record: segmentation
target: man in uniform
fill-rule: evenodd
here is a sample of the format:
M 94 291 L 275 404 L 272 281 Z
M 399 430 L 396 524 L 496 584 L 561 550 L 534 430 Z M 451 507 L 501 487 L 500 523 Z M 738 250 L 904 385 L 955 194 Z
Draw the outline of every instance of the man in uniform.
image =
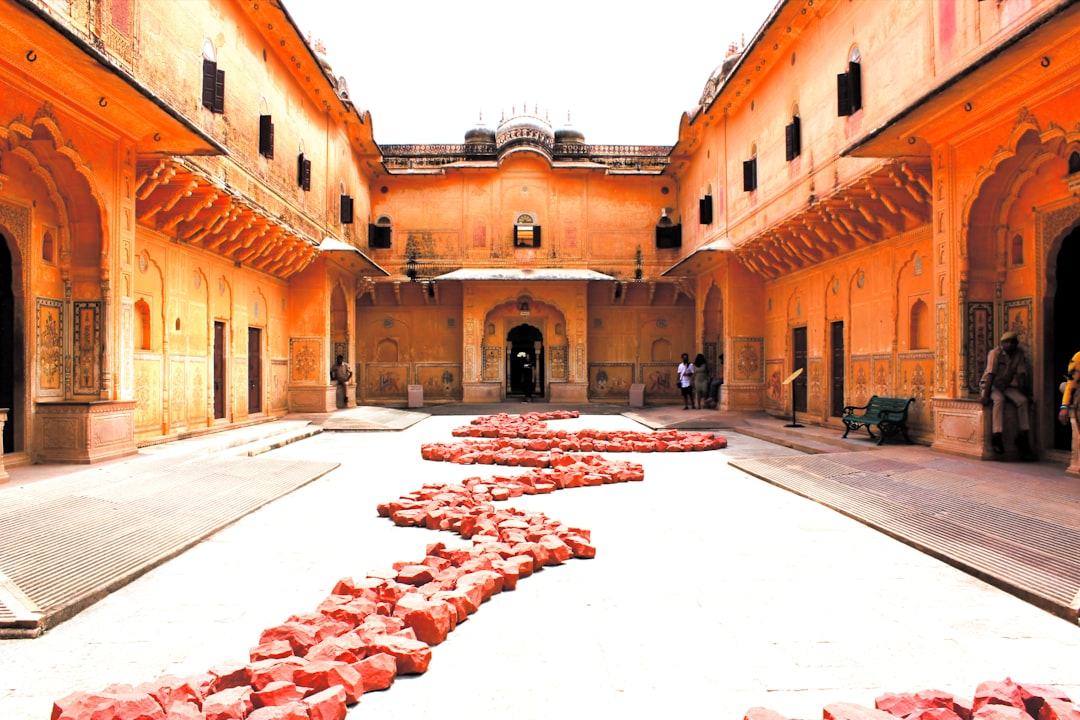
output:
M 1030 427 L 1029 407 L 1031 395 L 1031 369 L 1025 353 L 1020 347 L 1017 332 L 1007 331 L 1000 337 L 1000 345 L 990 351 L 985 372 L 980 383 L 981 391 L 981 400 L 984 405 L 992 405 L 992 447 L 994 454 L 1004 454 L 1003 431 L 1005 401 L 1013 403 L 1017 410 L 1019 432 L 1016 439 L 1016 445 L 1023 460 L 1030 461 L 1036 459 L 1030 447 L 1029 435 Z

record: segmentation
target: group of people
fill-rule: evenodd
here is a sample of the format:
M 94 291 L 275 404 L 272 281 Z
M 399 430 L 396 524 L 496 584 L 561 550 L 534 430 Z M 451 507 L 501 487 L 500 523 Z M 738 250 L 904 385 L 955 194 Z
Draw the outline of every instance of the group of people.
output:
M 980 382 L 980 399 L 983 404 L 991 407 L 991 449 L 997 456 L 1005 453 L 1003 433 L 1004 429 L 1004 409 L 1007 402 L 1016 405 L 1018 431 L 1015 443 L 1023 461 L 1036 460 L 1029 437 L 1030 427 L 1030 417 L 1029 408 L 1032 395 L 1031 368 L 1025 353 L 1019 346 L 1019 337 L 1015 331 L 1007 331 L 1000 338 L 999 345 L 989 352 L 985 371 Z M 1068 365 L 1065 382 L 1061 385 L 1062 399 L 1057 419 L 1066 426 L 1072 417 L 1080 422 L 1077 386 L 1080 381 L 1080 352 L 1076 352 Z
M 677 371 L 681 395 L 684 402 L 684 409 L 718 408 L 720 399 L 720 387 L 723 383 L 722 374 L 718 373 L 715 377 L 710 377 L 705 356 L 700 352 L 691 364 L 688 353 L 683 353 Z

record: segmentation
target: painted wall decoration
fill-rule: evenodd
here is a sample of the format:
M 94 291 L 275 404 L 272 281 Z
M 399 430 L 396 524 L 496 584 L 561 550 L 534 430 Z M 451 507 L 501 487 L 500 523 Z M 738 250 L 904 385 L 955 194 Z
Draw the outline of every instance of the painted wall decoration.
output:
M 482 379 L 486 381 L 495 380 L 499 380 L 502 376 L 502 366 L 503 350 L 502 346 L 483 346 L 483 366 Z
M 459 400 L 462 395 L 461 376 L 461 364 L 434 363 L 432 364 L 418 364 L 416 368 L 417 382 L 423 389 L 425 402 L 430 399 L 441 400 Z
M 873 394 L 881 396 L 893 396 L 892 385 L 893 387 L 891 370 L 892 362 L 891 356 L 887 355 L 874 355 L 873 360 L 874 375 L 873 376 L 872 388 Z
M 291 383 L 329 383 L 329 377 L 330 363 L 324 362 L 322 355 L 322 342 L 320 338 L 290 338 L 290 355 Z
M 807 407 L 810 414 L 819 414 L 824 412 L 826 399 L 825 395 L 824 366 L 823 358 L 809 358 L 807 362 L 807 375 L 808 403 Z
M 408 379 L 408 365 L 403 363 L 370 363 L 365 367 L 366 373 L 365 382 L 366 396 L 384 400 L 388 399 L 405 398 L 407 393 Z
M 136 374 L 135 383 L 135 424 L 137 433 L 157 434 L 161 432 L 162 414 L 161 403 L 154 399 L 162 397 L 161 384 L 161 358 L 155 354 L 147 353 L 137 353 L 135 359 Z
M 851 382 L 850 401 L 854 406 L 865 406 L 873 393 L 871 387 L 871 358 L 867 355 L 851 356 L 850 363 Z
M 784 386 L 783 381 L 788 373 L 784 372 L 785 359 L 770 359 L 765 362 L 766 384 L 765 402 L 767 406 L 776 409 L 783 408 L 784 404 L 783 391 Z
M 588 393 L 591 398 L 617 398 L 621 399 L 627 397 L 633 380 L 633 363 L 608 363 L 606 364 L 590 364 Z
M 284 359 L 273 359 L 271 362 L 271 401 L 271 410 L 286 412 L 288 399 L 288 361 Z
M 73 303 L 74 326 L 73 331 L 73 394 L 78 395 L 96 395 L 99 391 L 98 381 L 100 365 L 99 341 L 100 333 L 100 302 L 80 302 Z
M 901 386 L 897 395 L 901 397 L 915 397 L 916 401 L 909 409 L 909 425 L 930 430 L 933 426 L 933 420 L 931 416 L 931 403 L 934 361 L 934 352 L 920 352 L 901 355 L 899 361 Z
M 979 393 L 979 383 L 986 365 L 988 354 L 996 342 L 993 319 L 993 305 L 989 302 L 970 302 L 967 306 L 967 363 L 966 388 L 969 393 Z
M 1029 298 L 1006 301 L 1004 305 L 1005 331 L 1013 331 L 1018 334 L 1020 345 L 1030 358 L 1035 356 L 1036 350 L 1034 346 L 1033 319 L 1032 315 L 1033 300 Z
M 677 363 L 640 363 L 640 378 L 645 387 L 645 393 L 650 396 L 676 398 L 680 395 L 677 379 Z
M 553 346 L 549 348 L 550 356 L 550 370 L 549 377 L 551 380 L 560 381 L 568 379 L 568 363 L 567 361 L 568 347 L 564 345 L 559 346 Z
M 726 378 L 726 382 L 755 382 L 760 383 L 765 381 L 765 367 L 764 360 L 763 339 L 758 337 L 736 337 L 731 339 L 732 357 L 727 359 L 727 366 L 730 377 Z
M 51 397 L 62 397 L 64 320 L 61 301 L 44 298 L 37 298 L 37 339 L 36 344 L 38 361 L 37 366 L 38 388 L 41 395 Z

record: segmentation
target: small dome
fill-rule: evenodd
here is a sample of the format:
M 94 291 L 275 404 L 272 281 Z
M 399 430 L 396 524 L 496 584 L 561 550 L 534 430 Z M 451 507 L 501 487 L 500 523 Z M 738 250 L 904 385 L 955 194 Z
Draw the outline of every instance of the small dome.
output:
M 566 125 L 556 131 L 554 136 L 556 143 L 573 144 L 583 144 L 585 139 L 583 133 L 572 126 L 568 117 Z
M 476 144 L 495 143 L 495 131 L 483 125 L 482 118 L 477 125 L 469 130 L 465 134 L 465 143 L 469 145 Z

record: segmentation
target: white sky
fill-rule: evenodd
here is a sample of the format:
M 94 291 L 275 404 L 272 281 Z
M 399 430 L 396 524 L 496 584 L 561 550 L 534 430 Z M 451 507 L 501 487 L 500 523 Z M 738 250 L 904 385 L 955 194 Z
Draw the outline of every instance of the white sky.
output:
M 555 0 L 545 3 L 440 0 L 284 0 L 288 10 L 305 36 L 324 42 L 335 75 L 345 77 L 353 103 L 371 113 L 375 141 L 381 145 L 419 143 L 460 143 L 483 114 L 483 123 L 494 130 L 503 114 L 534 108 L 558 130 L 569 120 L 590 144 L 674 145 L 681 115 L 695 106 L 712 71 L 723 62 L 729 43 L 749 42 L 775 5 L 777 0 Z

